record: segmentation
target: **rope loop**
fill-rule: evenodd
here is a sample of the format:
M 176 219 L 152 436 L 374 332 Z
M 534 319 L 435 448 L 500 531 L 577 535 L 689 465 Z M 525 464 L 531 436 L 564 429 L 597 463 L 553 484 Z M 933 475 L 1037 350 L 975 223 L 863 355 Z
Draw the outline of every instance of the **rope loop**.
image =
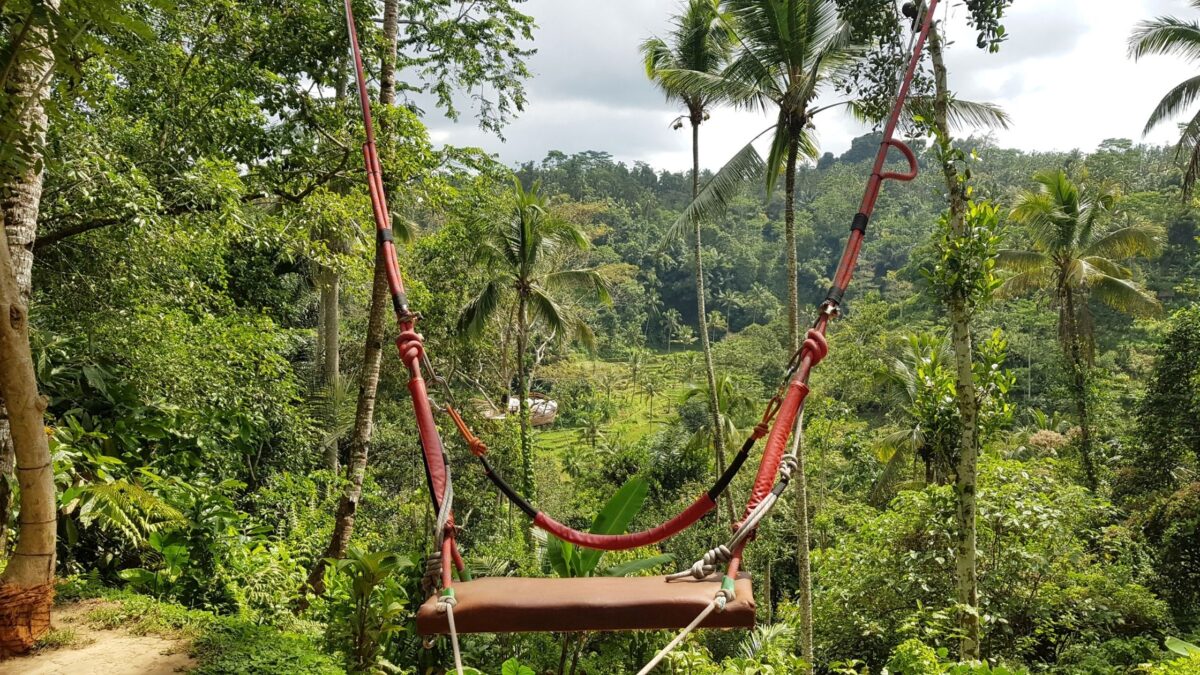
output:
M 461 437 L 466 444 L 471 453 L 476 457 L 483 457 L 488 453 L 489 449 L 485 442 L 478 438 L 471 430 L 465 422 L 458 411 L 449 404 L 446 408 L 446 412 L 451 418 Z
M 770 427 L 770 423 L 781 407 L 782 403 L 782 399 L 777 393 L 768 403 L 766 408 L 760 421 L 753 429 L 752 436 L 755 440 L 761 439 L 769 433 Z
M 829 349 L 827 340 L 821 332 L 815 329 L 811 329 L 806 333 L 806 338 L 802 346 L 801 351 L 807 351 L 810 356 L 813 367 L 827 356 Z
M 669 575 L 667 580 L 674 580 L 689 577 L 699 580 L 704 580 L 717 571 L 718 566 L 728 563 L 733 557 L 731 550 L 725 545 L 720 545 L 708 551 L 688 569 Z
M 420 361 L 424 356 L 423 336 L 419 334 L 413 329 L 409 329 L 400 333 L 396 340 L 396 345 L 399 351 L 402 361 L 411 368 L 415 370 L 417 368 Z
M 424 574 L 421 581 L 421 586 L 423 593 L 427 596 L 432 596 L 441 588 L 442 578 L 442 555 L 440 549 L 429 554 L 426 559 Z

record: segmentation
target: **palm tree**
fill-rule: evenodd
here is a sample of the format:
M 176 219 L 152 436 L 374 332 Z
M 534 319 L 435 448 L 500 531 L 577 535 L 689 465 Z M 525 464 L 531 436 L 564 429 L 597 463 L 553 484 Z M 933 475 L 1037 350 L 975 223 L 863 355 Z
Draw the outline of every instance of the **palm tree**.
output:
M 822 110 L 811 106 L 831 76 L 855 60 L 860 50 L 851 43 L 851 27 L 840 19 L 834 0 L 724 0 L 720 19 L 735 33 L 737 44 L 728 66 L 719 74 L 687 69 L 660 70 L 660 78 L 667 86 L 742 108 L 774 113 L 777 121 L 756 136 L 724 166 L 679 220 L 677 225 L 703 217 L 727 203 L 734 188 L 765 171 L 768 195 L 773 191 L 780 173 L 784 175 L 785 209 L 785 232 L 788 266 L 790 339 L 793 350 L 799 346 L 799 308 L 795 228 L 796 169 L 801 156 L 815 160 L 819 151 L 809 132 L 813 116 Z M 767 133 L 773 134 L 770 152 L 765 165 L 752 143 Z
M 1012 213 L 1014 220 L 1028 226 L 1032 250 L 1002 250 L 997 265 L 1014 273 L 1000 287 L 1001 294 L 1014 295 L 1035 290 L 1048 293 L 1059 309 L 1059 340 L 1068 366 L 1080 429 L 1080 452 L 1088 484 L 1094 491 L 1097 481 L 1092 453 L 1087 394 L 1087 377 L 1093 349 L 1088 301 L 1093 296 L 1115 310 L 1134 315 L 1149 315 L 1161 309 L 1157 299 L 1132 279 L 1132 271 L 1118 261 L 1157 253 L 1161 245 L 1162 229 L 1142 223 L 1127 224 L 1102 233 L 1103 226 L 1115 216 L 1120 194 L 1107 185 L 1088 190 L 1072 181 L 1062 169 L 1042 171 L 1033 176 L 1039 187 L 1020 194 Z
M 876 445 L 876 456 L 885 466 L 883 473 L 876 481 L 868 501 L 879 507 L 885 503 L 905 464 L 918 458 L 924 466 L 923 478 L 925 483 L 944 482 L 953 468 L 951 460 L 957 444 L 958 421 L 953 397 L 955 386 L 955 370 L 949 346 L 944 339 L 928 335 L 913 334 L 908 336 L 898 355 L 891 360 L 881 378 L 884 388 L 894 400 L 895 409 L 900 418 L 900 428 L 879 440 Z
M 539 326 L 554 339 L 577 338 L 590 347 L 594 342 L 594 335 L 584 321 L 568 306 L 560 292 L 591 291 L 602 302 L 610 301 L 605 283 L 596 269 L 563 269 L 563 257 L 554 254 L 566 250 L 585 251 L 590 245 L 585 235 L 577 227 L 555 217 L 548 211 L 546 199 L 538 194 L 537 184 L 527 191 L 515 180 L 514 200 L 510 216 L 489 222 L 477 254 L 478 261 L 490 276 L 480 293 L 463 308 L 459 321 L 459 330 L 472 338 L 482 335 L 489 320 L 496 316 L 514 316 L 516 333 L 515 358 L 519 388 L 522 488 L 527 497 L 534 498 L 529 397 L 530 364 L 528 358 L 530 330 Z
M 681 400 L 685 402 L 697 397 L 714 398 L 718 401 L 718 410 L 717 427 L 707 425 L 697 430 L 690 441 L 691 448 L 701 447 L 713 444 L 719 433 L 721 437 L 732 440 L 738 438 L 742 432 L 735 426 L 734 417 L 737 413 L 747 410 L 752 406 L 752 400 L 738 389 L 735 381 L 728 374 L 723 374 L 716 378 L 716 390 L 715 397 L 705 385 L 693 386 L 686 391 Z M 724 466 L 717 466 L 718 475 L 724 472 Z M 735 517 L 732 511 L 729 515 L 731 519 Z
M 718 0 L 689 0 L 675 20 L 669 43 L 655 36 L 641 45 L 648 77 L 659 85 L 669 100 L 678 100 L 686 110 L 686 114 L 677 119 L 674 126 L 680 129 L 684 116 L 690 122 L 692 136 L 692 199 L 697 198 L 700 188 L 699 127 L 708 117 L 713 98 L 701 92 L 672 86 L 670 79 L 659 75 L 665 71 L 684 70 L 715 74 L 723 67 L 731 49 L 732 35 L 721 20 Z M 701 221 L 695 218 L 692 224 L 692 244 L 699 328 L 709 393 L 708 406 L 714 432 L 712 443 L 719 470 L 723 471 L 725 463 L 725 444 L 721 429 L 715 370 L 707 324 L 706 293 L 702 257 Z M 733 502 L 726 496 L 730 510 Z
M 1129 54 L 1135 61 L 1147 55 L 1177 55 L 1193 60 L 1200 58 L 1200 21 L 1186 21 L 1173 17 L 1161 17 L 1141 22 L 1136 26 L 1129 40 Z M 1200 95 L 1200 75 L 1185 80 L 1170 90 L 1158 104 L 1148 119 L 1143 132 L 1148 133 L 1157 126 L 1186 112 Z M 1182 132 L 1176 148 L 1177 158 L 1181 160 L 1187 156 L 1187 167 L 1184 174 L 1183 191 L 1185 196 L 1189 195 L 1200 172 L 1200 113 L 1198 110 L 1182 127 Z M 1200 10 L 1200 0 L 1190 0 L 1190 6 Z

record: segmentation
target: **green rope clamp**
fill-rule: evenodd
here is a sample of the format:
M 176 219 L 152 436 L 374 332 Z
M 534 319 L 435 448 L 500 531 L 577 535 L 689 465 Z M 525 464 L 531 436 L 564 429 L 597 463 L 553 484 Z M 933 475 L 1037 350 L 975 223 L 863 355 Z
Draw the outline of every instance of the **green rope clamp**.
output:
M 459 581 L 472 581 L 472 576 L 468 568 L 465 566 L 460 570 L 456 570 Z
M 441 597 L 446 598 L 451 598 L 455 597 L 455 591 L 453 587 L 445 587 L 441 593 Z

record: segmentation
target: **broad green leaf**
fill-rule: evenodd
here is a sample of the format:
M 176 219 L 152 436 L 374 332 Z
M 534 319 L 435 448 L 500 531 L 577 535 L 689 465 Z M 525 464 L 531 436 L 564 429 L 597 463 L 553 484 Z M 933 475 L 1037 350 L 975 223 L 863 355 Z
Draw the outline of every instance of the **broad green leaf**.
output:
M 648 484 L 643 478 L 635 477 L 626 482 L 606 504 L 597 516 L 590 530 L 594 534 L 611 535 L 624 533 L 642 507 L 648 492 Z M 603 551 L 584 549 L 579 552 L 579 562 L 578 566 L 579 576 L 589 576 L 595 569 L 603 555 Z
M 1172 652 L 1187 657 L 1196 656 L 1200 656 L 1200 646 L 1195 645 L 1172 636 L 1168 636 L 1165 641 L 1166 648 Z
M 651 557 L 633 560 L 606 568 L 602 573 L 602 576 L 617 577 L 627 576 L 642 571 L 654 568 L 672 562 L 675 558 L 669 554 L 662 554 Z

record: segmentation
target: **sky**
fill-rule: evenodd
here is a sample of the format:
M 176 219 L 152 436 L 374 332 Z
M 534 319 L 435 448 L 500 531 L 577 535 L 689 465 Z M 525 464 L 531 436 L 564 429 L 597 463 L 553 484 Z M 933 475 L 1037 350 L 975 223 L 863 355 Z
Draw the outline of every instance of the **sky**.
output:
M 1191 65 L 1179 57 L 1148 57 L 1135 64 L 1127 55 L 1127 38 L 1136 22 L 1161 15 L 1197 18 L 1187 0 L 1016 0 L 1003 21 L 1011 37 L 995 55 L 976 48 L 960 1 L 946 3 L 938 15 L 948 18 L 951 44 L 947 57 L 951 87 L 961 99 L 999 103 L 1012 118 L 1012 128 L 994 133 L 1000 146 L 1034 150 L 1091 150 L 1107 138 L 1143 139 L 1142 131 L 1149 113 L 1170 88 L 1195 74 Z M 521 7 L 537 21 L 526 110 L 504 130 L 505 141 L 478 128 L 465 112 L 458 124 L 443 118 L 429 106 L 427 119 L 434 142 L 480 147 L 509 164 L 541 159 L 552 149 L 568 153 L 600 149 L 625 162 L 643 161 L 658 169 L 681 170 L 691 168 L 690 133 L 670 130 L 670 123 L 680 112 L 646 79 L 637 48 L 643 39 L 664 34 L 681 0 L 529 0 Z M 701 130 L 701 164 L 715 170 L 771 122 L 759 113 L 717 109 Z M 821 150 L 841 154 L 855 137 L 869 130 L 836 109 L 816 117 L 816 134 Z M 1168 123 L 1144 138 L 1151 143 L 1170 143 L 1177 128 Z

